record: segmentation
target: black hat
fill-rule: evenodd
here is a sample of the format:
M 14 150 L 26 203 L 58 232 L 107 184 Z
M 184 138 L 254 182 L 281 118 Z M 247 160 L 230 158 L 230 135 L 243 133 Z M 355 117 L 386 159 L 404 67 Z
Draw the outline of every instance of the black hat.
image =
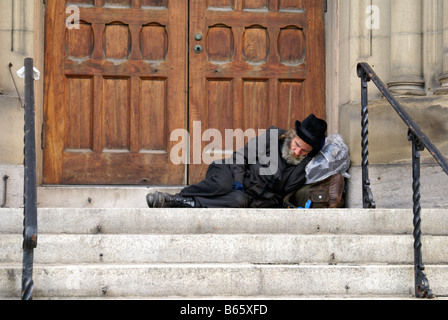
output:
M 324 140 L 327 129 L 327 124 L 324 120 L 316 118 L 314 114 L 309 115 L 303 122 L 297 121 L 296 120 L 295 127 L 298 136 L 304 141 L 308 144 L 313 147 L 313 153 L 316 153 L 320 151 L 322 147 L 322 143 Z

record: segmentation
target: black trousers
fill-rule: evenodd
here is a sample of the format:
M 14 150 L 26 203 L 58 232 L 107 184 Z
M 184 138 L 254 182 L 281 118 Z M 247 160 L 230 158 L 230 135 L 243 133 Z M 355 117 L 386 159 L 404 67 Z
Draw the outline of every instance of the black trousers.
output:
M 230 166 L 226 164 L 218 164 L 212 163 L 208 168 L 205 179 L 197 184 L 186 187 L 180 192 L 181 196 L 194 198 L 197 206 L 204 208 L 245 208 L 249 207 L 251 200 L 250 196 L 243 192 L 238 190 L 233 190 L 233 186 L 234 178 Z

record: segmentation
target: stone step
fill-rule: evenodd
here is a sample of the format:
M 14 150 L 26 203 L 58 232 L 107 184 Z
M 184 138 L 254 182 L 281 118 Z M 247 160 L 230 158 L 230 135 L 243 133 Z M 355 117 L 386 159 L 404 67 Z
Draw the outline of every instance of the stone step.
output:
M 364 296 L 406 296 L 413 295 L 413 287 L 414 275 L 413 266 L 378 265 L 273 265 L 233 264 L 91 264 L 87 265 L 44 266 L 36 265 L 34 269 L 34 298 L 67 298 L 76 297 L 80 298 L 167 297 L 192 297 L 235 296 L 244 297 L 271 296 Z M 13 298 L 20 296 L 21 276 L 21 266 L 0 264 L 0 298 Z M 431 287 L 435 294 L 442 297 L 448 295 L 448 265 L 431 265 L 426 268 Z
M 170 186 L 153 186 L 149 187 L 141 186 L 42 186 L 37 188 L 37 199 L 39 207 L 52 208 L 147 208 L 146 197 L 147 193 L 158 191 L 173 194 L 179 193 L 182 187 Z
M 33 299 L 38 300 L 56 299 L 95 300 L 113 299 L 126 300 L 130 299 L 209 300 L 219 299 L 244 300 L 308 299 L 317 300 L 337 299 L 354 300 L 402 300 L 415 299 L 413 283 L 413 265 L 317 265 L 313 264 L 293 265 L 216 264 L 129 264 L 43 265 L 35 264 L 33 276 L 34 284 Z M 0 264 L 0 300 L 20 299 L 22 269 L 20 264 Z M 427 265 L 425 270 L 436 300 L 448 300 L 448 270 L 446 265 Z
M 33 296 L 38 299 L 106 299 L 188 297 L 285 297 L 357 297 L 361 296 L 378 297 L 387 296 L 408 297 L 414 293 L 413 239 L 412 210 L 387 210 L 381 209 L 371 210 L 353 209 L 323 210 L 199 209 L 102 208 L 40 208 L 38 212 L 39 224 L 38 246 L 34 251 L 35 260 L 33 276 L 35 284 Z M 423 255 L 430 287 L 437 296 L 448 296 L 448 219 L 445 209 L 426 209 L 422 211 Z M 23 209 L 0 209 L 0 299 L 17 299 L 21 293 Z
M 293 234 L 357 234 L 361 235 L 372 234 L 413 234 L 413 217 L 412 210 L 402 209 L 327 209 L 317 210 L 251 209 L 176 209 L 106 208 L 102 209 L 74 208 L 59 209 L 55 208 L 43 208 L 38 210 L 39 234 L 171 234 Z M 444 209 L 423 209 L 421 227 L 424 235 L 448 235 L 448 211 Z M 23 209 L 0 209 L 0 234 L 23 234 Z
M 330 264 L 348 263 L 357 264 L 414 264 L 413 245 L 414 241 L 412 235 L 288 235 L 284 234 L 274 235 L 218 235 L 214 234 L 200 235 L 56 235 L 41 234 L 38 238 L 38 246 L 34 252 L 35 262 L 41 264 L 57 264 L 122 263 L 128 264 L 141 263 L 242 263 L 265 264 L 300 264 L 307 263 Z M 424 261 L 428 264 L 448 264 L 448 236 L 424 236 L 422 240 Z M 22 235 L 2 235 L 0 242 L 0 263 L 20 263 L 22 259 Z

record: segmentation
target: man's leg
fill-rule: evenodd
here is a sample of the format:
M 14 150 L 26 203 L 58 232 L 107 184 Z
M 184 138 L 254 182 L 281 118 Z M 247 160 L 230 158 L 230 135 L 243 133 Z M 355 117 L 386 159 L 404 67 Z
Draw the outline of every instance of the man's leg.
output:
M 153 208 L 160 207 L 200 207 L 204 204 L 197 200 L 198 197 L 219 197 L 224 196 L 231 192 L 233 187 L 233 176 L 229 165 L 221 164 L 216 164 L 212 163 L 209 167 L 205 179 L 197 184 L 183 188 L 180 193 L 173 196 L 168 194 L 159 192 L 148 194 L 146 198 L 149 207 Z
M 181 191 L 179 195 L 185 197 L 209 197 L 222 196 L 232 192 L 233 184 L 233 176 L 231 171 L 230 166 L 223 164 L 218 164 L 212 163 L 209 167 L 206 174 L 206 178 L 200 182 L 196 184 L 186 187 Z
M 250 201 L 250 197 L 244 192 L 237 190 L 233 190 L 233 175 L 229 165 L 221 165 L 211 164 L 206 175 L 206 179 L 197 184 L 185 188 L 181 191 L 180 195 L 184 197 L 190 197 L 194 198 L 197 207 L 208 208 L 245 208 L 249 207 Z
M 247 194 L 239 190 L 235 190 L 225 195 L 210 197 L 201 197 L 195 196 L 194 198 L 199 207 L 206 208 L 248 208 L 250 205 L 250 198 Z

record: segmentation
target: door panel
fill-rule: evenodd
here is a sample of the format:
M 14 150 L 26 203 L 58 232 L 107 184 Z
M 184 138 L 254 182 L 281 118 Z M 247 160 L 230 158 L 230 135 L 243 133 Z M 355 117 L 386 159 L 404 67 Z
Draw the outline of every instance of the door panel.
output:
M 187 5 L 185 1 L 149 0 L 74 0 L 67 1 L 51 0 L 47 2 L 46 35 L 46 97 L 44 114 L 46 133 L 44 157 L 44 184 L 126 184 L 177 185 L 185 183 L 185 167 L 172 164 L 170 160 L 170 150 L 176 142 L 171 142 L 169 134 L 175 129 L 186 128 L 186 84 L 187 52 L 186 41 L 187 19 Z M 66 9 L 69 4 L 79 6 L 80 20 L 79 29 L 69 29 L 64 25 L 68 16 Z
M 227 156 L 238 147 L 236 143 L 226 141 L 224 129 L 242 129 L 235 139 L 241 141 L 243 133 L 248 129 L 259 130 L 273 125 L 283 128 L 293 127 L 295 120 L 302 120 L 312 112 L 319 117 L 325 118 L 325 64 L 324 39 L 323 1 L 305 0 L 191 0 L 190 5 L 190 101 L 189 109 L 190 128 L 201 126 L 202 132 L 213 127 L 221 132 L 222 141 L 218 142 L 222 149 L 215 152 L 207 161 Z M 195 162 L 190 165 L 189 183 L 199 182 L 205 175 L 207 163 L 198 164 Z M 203 139 L 202 149 L 211 143 L 208 139 Z M 194 51 L 197 45 L 204 47 L 202 52 Z M 192 153 L 199 152 L 192 147 Z M 198 155 L 192 154 L 193 160 Z

